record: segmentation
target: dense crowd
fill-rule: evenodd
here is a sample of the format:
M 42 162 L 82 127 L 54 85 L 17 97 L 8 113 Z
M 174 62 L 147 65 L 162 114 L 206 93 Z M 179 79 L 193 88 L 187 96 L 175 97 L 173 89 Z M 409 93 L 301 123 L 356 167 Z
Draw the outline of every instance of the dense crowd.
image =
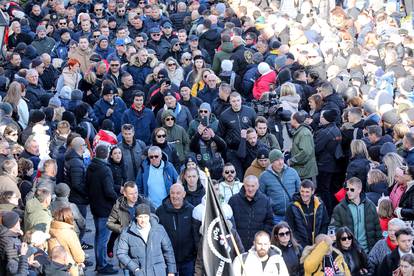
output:
M 413 238 L 414 204 L 414 40 L 413 1 L 371 0 L 264 0 L 224 2 L 213 0 L 87 0 L 1 1 L 0 7 L 8 22 L 0 73 L 0 275 L 82 275 L 94 270 L 101 275 L 121 274 L 142 276 L 205 275 L 206 264 L 203 255 L 204 218 L 208 185 L 213 186 L 227 224 L 231 228 L 232 242 L 223 242 L 231 252 L 241 252 L 231 261 L 235 276 L 268 275 L 349 275 L 414 276 Z M 93 231 L 94 245 L 85 242 L 85 233 Z M 87 229 L 86 218 L 91 213 L 95 229 Z

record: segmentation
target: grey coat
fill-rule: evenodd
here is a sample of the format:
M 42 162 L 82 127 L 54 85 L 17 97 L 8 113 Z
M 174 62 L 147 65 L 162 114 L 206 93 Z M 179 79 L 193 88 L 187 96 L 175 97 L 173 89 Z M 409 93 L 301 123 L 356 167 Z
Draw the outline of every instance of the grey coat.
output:
M 131 223 L 129 227 L 123 230 L 119 238 L 118 248 L 116 254 L 121 264 L 128 268 L 131 273 L 136 276 L 165 276 L 169 273 L 177 273 L 173 248 L 172 247 L 171 242 L 163 226 L 158 223 L 158 218 L 153 215 L 150 218 L 151 228 L 149 233 L 147 242 L 145 242 L 140 233 L 136 222 Z M 140 271 L 135 272 L 138 268 Z

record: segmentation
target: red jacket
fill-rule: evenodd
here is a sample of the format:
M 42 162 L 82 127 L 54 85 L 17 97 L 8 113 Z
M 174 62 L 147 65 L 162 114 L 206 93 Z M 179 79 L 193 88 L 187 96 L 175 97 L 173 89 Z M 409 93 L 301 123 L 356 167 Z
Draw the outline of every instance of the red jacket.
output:
M 272 70 L 268 73 L 259 77 L 254 83 L 253 90 L 253 96 L 256 100 L 260 99 L 263 93 L 271 91 L 270 90 L 270 85 L 276 83 L 276 72 Z

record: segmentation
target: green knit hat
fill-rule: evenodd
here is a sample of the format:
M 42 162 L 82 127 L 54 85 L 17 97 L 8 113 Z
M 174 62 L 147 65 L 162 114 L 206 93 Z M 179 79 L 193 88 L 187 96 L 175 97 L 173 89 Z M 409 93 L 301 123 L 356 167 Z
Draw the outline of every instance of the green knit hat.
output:
M 277 149 L 273 149 L 269 154 L 270 163 L 272 163 L 277 160 L 280 159 L 284 158 L 284 157 L 283 153 L 279 150 Z

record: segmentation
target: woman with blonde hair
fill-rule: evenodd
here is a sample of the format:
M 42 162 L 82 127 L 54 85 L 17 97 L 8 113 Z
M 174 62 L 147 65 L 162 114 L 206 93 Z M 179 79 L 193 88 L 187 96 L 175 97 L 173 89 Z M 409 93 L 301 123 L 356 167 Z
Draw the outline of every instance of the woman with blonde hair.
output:
M 287 82 L 281 86 L 280 93 L 280 97 L 279 99 L 281 103 L 281 107 L 282 107 L 284 111 L 290 111 L 292 115 L 297 112 L 299 107 L 300 97 L 297 93 L 295 85 L 291 83 Z M 290 121 L 283 124 L 282 136 L 283 134 L 283 150 L 290 150 L 292 146 L 292 139 L 289 134 L 290 128 Z
M 366 191 L 367 177 L 368 171 L 370 170 L 370 166 L 371 162 L 369 161 L 369 157 L 366 145 L 362 140 L 358 139 L 356 140 L 352 140 L 350 147 L 351 151 L 351 156 L 350 161 L 347 167 L 346 175 L 346 179 L 351 179 L 349 178 L 355 177 L 359 178 L 362 182 L 363 186 L 363 190 Z
M 387 182 L 387 177 L 381 170 L 377 169 L 370 169 L 367 175 L 367 191 L 366 195 L 368 199 L 369 199 L 376 205 L 378 205 L 378 200 L 383 196 L 387 196 L 389 195 Z
M 184 71 L 176 60 L 172 57 L 168 57 L 165 61 L 166 69 L 168 73 L 168 77 L 169 77 L 172 83 L 179 87 L 180 87 L 181 82 L 184 80 Z
M 301 262 L 304 266 L 304 275 L 307 276 L 341 275 L 348 276 L 352 276 L 342 254 L 340 251 L 332 246 L 333 242 L 329 236 L 325 234 L 321 234 L 316 237 L 314 245 L 305 247 L 301 258 Z
M 207 79 L 210 74 L 214 74 L 215 73 L 211 70 L 207 68 L 204 68 L 200 70 L 200 74 L 196 76 L 194 84 L 192 86 L 191 91 L 191 95 L 194 97 L 196 97 L 201 90 L 207 85 Z
M 48 249 L 50 254 L 53 248 L 60 245 L 64 247 L 68 255 L 69 262 L 72 266 L 70 270 L 70 276 L 79 276 L 79 268 L 84 268 L 85 255 L 78 237 L 75 231 L 74 224 L 74 219 L 72 211 L 70 207 L 64 207 L 57 210 L 53 214 L 53 221 L 51 222 L 50 231 L 51 238 L 48 242 Z
M 410 131 L 410 130 L 407 124 L 402 123 L 398 123 L 394 125 L 393 130 L 393 141 L 397 149 L 397 153 L 402 156 L 405 152 L 405 150 L 403 146 L 403 141 L 404 135 Z
M 395 177 L 397 170 L 397 168 L 401 168 L 405 167 L 405 163 L 403 158 L 399 155 L 396 153 L 390 152 L 385 155 L 383 159 L 383 167 L 384 165 L 386 171 L 387 177 L 388 186 L 390 187 L 394 185 L 395 183 Z
M 29 116 L 29 112 L 27 103 L 25 99 L 26 92 L 26 88 L 21 82 L 14 81 L 10 84 L 6 95 L 3 101 L 11 104 L 13 108 L 13 118 L 18 122 L 22 129 L 24 129 L 27 127 Z

